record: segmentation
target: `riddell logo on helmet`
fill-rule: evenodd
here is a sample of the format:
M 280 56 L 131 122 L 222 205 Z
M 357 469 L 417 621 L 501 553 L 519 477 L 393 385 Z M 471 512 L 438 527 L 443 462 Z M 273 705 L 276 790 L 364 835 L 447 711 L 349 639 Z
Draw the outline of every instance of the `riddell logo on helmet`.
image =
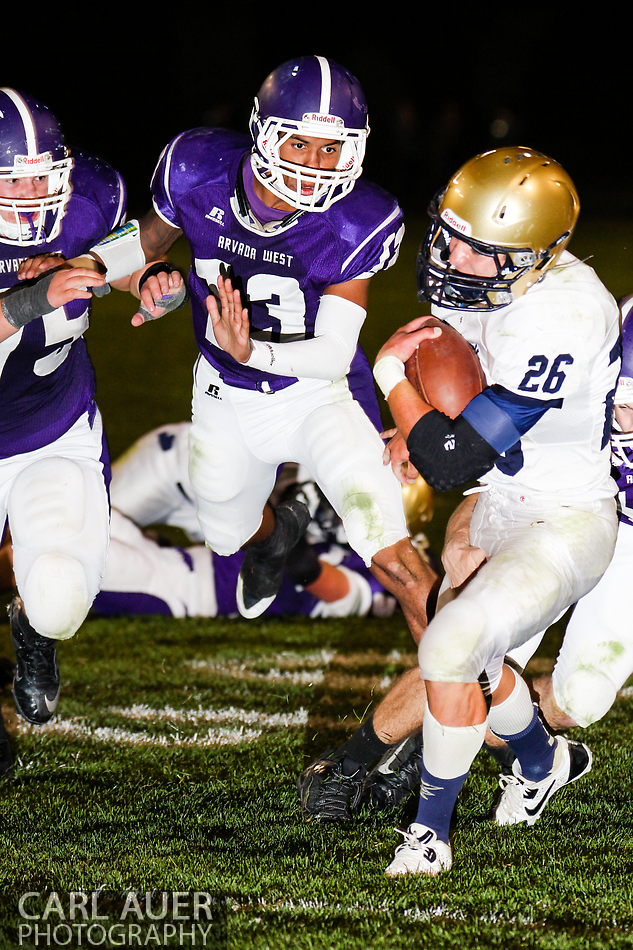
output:
M 342 119 L 331 114 L 307 113 L 303 117 L 303 122 L 311 122 L 328 125 L 344 126 L 344 124 Z
M 34 156 L 16 155 L 14 161 L 14 169 L 34 168 L 38 169 L 52 166 L 52 158 L 51 151 Z
M 448 225 L 455 230 L 468 236 L 471 236 L 472 230 L 471 225 L 448 208 L 445 208 L 441 213 L 441 219 Z

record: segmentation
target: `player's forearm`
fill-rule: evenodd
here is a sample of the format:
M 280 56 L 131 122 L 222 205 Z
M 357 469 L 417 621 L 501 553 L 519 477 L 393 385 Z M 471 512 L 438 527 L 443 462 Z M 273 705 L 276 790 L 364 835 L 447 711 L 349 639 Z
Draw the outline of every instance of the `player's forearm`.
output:
M 406 442 L 412 429 L 423 416 L 432 411 L 432 407 L 425 402 L 409 381 L 405 378 L 390 391 L 387 401 L 395 423 Z
M 18 328 L 11 325 L 6 318 L 4 312 L 2 305 L 2 297 L 0 297 L 0 343 L 7 339 L 11 336 L 18 332 Z
M 80 267 L 69 267 L 65 264 L 47 272 L 39 278 L 16 285 L 3 293 L 0 302 L 2 325 L 0 332 L 0 338 L 5 339 L 31 322 L 54 311 L 74 299 L 90 299 L 91 294 L 86 285 L 92 278 L 96 285 L 103 285 L 103 279 L 90 270 Z
M 335 381 L 347 374 L 356 347 L 351 349 L 339 339 L 324 336 L 317 339 L 280 344 L 258 341 L 252 341 L 251 357 L 244 365 L 263 371 L 283 376 L 324 379 Z
M 393 340 L 405 332 L 406 328 L 396 333 L 379 352 L 373 371 L 376 382 L 388 403 L 394 420 L 402 437 L 406 440 L 411 430 L 422 417 L 432 409 L 407 379 L 403 360 L 394 348 L 388 352 L 383 352 L 389 347 Z
M 251 341 L 252 350 L 246 365 L 262 371 L 287 376 L 324 379 L 336 381 L 346 374 L 355 352 L 361 328 L 366 315 L 365 309 L 350 300 L 328 294 L 322 298 L 316 320 L 314 339 L 285 343 L 272 343 L 260 341 Z
M 158 215 L 154 209 L 150 209 L 143 218 L 139 219 L 141 238 L 141 244 L 147 260 L 156 260 L 164 257 L 183 231 L 168 224 Z

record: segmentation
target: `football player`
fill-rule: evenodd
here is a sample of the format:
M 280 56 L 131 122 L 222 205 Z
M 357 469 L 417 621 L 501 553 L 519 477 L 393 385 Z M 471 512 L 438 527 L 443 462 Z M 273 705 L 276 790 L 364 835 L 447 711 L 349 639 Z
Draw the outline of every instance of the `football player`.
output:
M 633 638 L 630 634 L 628 584 L 633 565 L 633 296 L 621 302 L 622 328 L 622 364 L 614 400 L 614 419 L 611 434 L 611 463 L 618 471 L 620 520 L 613 558 L 597 585 L 576 604 L 568 624 L 553 674 L 536 678 L 532 684 L 539 697 L 539 707 L 549 725 L 556 730 L 579 726 L 586 727 L 604 717 L 611 707 L 619 690 L 633 672 Z M 419 782 L 420 762 L 419 743 L 415 735 L 392 750 L 383 763 L 368 774 L 363 785 L 363 793 L 377 808 L 399 804 Z M 485 551 L 470 544 L 469 520 L 473 506 L 472 500 L 464 504 L 447 536 L 444 560 L 448 575 L 456 589 L 485 559 Z M 530 790 L 516 765 L 501 776 L 500 783 L 503 793 L 495 807 L 495 819 L 499 824 L 533 823 L 543 810 L 530 814 Z M 522 669 L 543 640 L 544 631 L 509 653 L 510 659 Z M 339 814 L 345 805 L 338 801 Z M 389 709 L 380 709 L 383 718 Z
M 110 541 L 106 569 L 92 611 L 103 614 L 158 613 L 179 617 L 237 615 L 235 588 L 244 552 L 221 558 L 200 543 L 204 541 L 195 513 L 195 500 L 188 476 L 188 422 L 163 426 L 144 435 L 113 464 L 110 492 L 112 503 Z M 288 465 L 282 471 L 275 487 L 273 507 L 282 495 L 301 493 L 313 516 L 305 536 L 296 547 L 278 596 L 268 609 L 268 614 L 303 614 L 321 618 L 366 615 L 390 616 L 397 601 L 388 595 L 349 546 L 340 521 L 307 472 Z M 420 478 L 402 490 L 409 532 L 425 558 L 428 541 L 421 528 L 433 517 L 433 492 Z M 185 550 L 145 535 L 140 528 L 162 524 L 179 527 L 194 544 Z M 0 591 L 14 587 L 11 539 L 8 531 L 0 550 Z
M 141 244 L 147 258 L 162 257 L 181 233 L 189 240 L 193 264 L 189 281 L 195 333 L 201 354 L 196 365 L 190 443 L 190 474 L 205 539 L 214 552 L 228 556 L 249 542 L 236 593 L 241 614 L 256 617 L 272 602 L 281 582 L 285 560 L 310 521 L 308 509 L 297 499 L 281 503 L 273 514 L 265 505 L 281 462 L 295 461 L 306 465 L 342 520 L 348 540 L 385 587 L 399 598 L 416 641 L 426 624 L 426 599 L 435 575 L 418 557 L 407 535 L 400 490 L 392 473 L 381 465 L 382 441 L 348 387 L 347 372 L 361 358 L 356 343 L 366 312 L 370 276 L 395 263 L 403 230 L 401 211 L 393 197 L 360 178 L 368 128 L 365 97 L 354 75 L 321 55 L 293 59 L 271 72 L 257 95 L 251 121 L 252 138 L 218 129 L 195 129 L 177 136 L 164 150 L 152 179 L 153 209 L 141 222 Z
M 633 637 L 630 630 L 629 594 L 631 573 L 633 566 L 633 296 L 621 302 L 622 324 L 622 367 L 616 390 L 613 428 L 611 434 L 612 465 L 618 470 L 620 521 L 613 559 L 599 582 L 576 606 L 569 621 L 552 676 L 538 678 L 534 683 L 545 718 L 557 729 L 577 725 L 586 727 L 602 718 L 612 706 L 618 691 L 633 672 Z M 528 657 L 538 647 L 542 634 L 525 645 Z M 502 778 L 502 786 L 517 785 L 517 776 Z M 527 820 L 519 809 L 510 814 L 517 820 Z M 502 806 L 517 793 L 507 791 Z
M 188 422 L 163 426 L 144 435 L 113 464 L 110 494 L 112 502 L 110 542 L 105 573 L 92 610 L 100 614 L 159 613 L 178 617 L 237 615 L 235 588 L 244 552 L 224 558 L 215 555 L 204 545 L 195 511 L 195 499 L 188 475 Z M 283 467 L 270 500 L 274 507 L 284 495 L 301 493 L 313 516 L 304 539 L 297 544 L 279 593 L 266 612 L 274 614 L 304 614 L 320 618 L 366 615 L 391 616 L 397 601 L 387 594 L 347 543 L 342 524 L 306 471 L 287 465 Z M 423 557 L 429 557 L 427 539 L 422 529 L 433 516 L 433 491 L 420 479 L 402 489 L 408 527 Z M 140 528 L 162 524 L 179 527 L 194 544 L 184 550 L 145 535 Z M 11 541 L 9 532 L 0 548 L 0 591 L 14 587 Z
M 101 288 L 105 282 L 92 258 L 89 266 L 69 267 L 63 259 L 81 256 L 124 220 L 126 194 L 121 176 L 103 161 L 77 152 L 71 156 L 55 117 L 41 103 L 8 87 L 0 90 L 0 484 L 0 525 L 10 524 L 18 593 L 8 609 L 16 656 L 14 694 L 17 710 L 29 723 L 46 723 L 57 707 L 60 685 L 55 642 L 72 637 L 83 621 L 96 594 L 105 565 L 109 517 L 107 487 L 109 464 L 100 415 L 95 402 L 94 374 L 82 335 L 88 326 L 91 291 L 86 287 Z M 25 258 L 46 256 L 42 269 L 58 265 L 38 280 L 18 283 L 19 272 L 34 277 L 40 265 L 24 267 Z M 130 278 L 122 275 L 124 289 L 130 287 Z
M 436 614 L 419 645 L 420 672 L 403 677 L 399 695 L 412 729 L 423 719 L 419 703 L 425 681 L 427 700 L 423 724 L 422 789 L 418 813 L 386 874 L 392 876 L 411 873 L 436 874 L 452 865 L 448 825 L 458 793 L 483 742 L 487 724 L 517 755 L 522 800 L 528 801 L 532 820 L 537 819 L 553 793 L 591 769 L 591 753 L 583 744 L 552 736 L 539 719 L 525 683 L 503 659 L 595 586 L 612 556 L 617 526 L 607 440 L 619 363 L 618 313 L 615 303 L 592 270 L 565 251 L 579 212 L 578 198 L 571 179 L 557 163 L 529 149 L 498 149 L 476 157 L 460 169 L 432 205 L 432 227 L 421 249 L 419 269 L 420 292 L 433 303 L 433 313 L 460 331 L 476 349 L 489 384 L 454 421 L 431 408 L 406 380 L 403 365 L 421 340 L 437 333 L 424 328 L 424 317 L 397 331 L 378 354 L 375 373 L 400 431 L 390 449 L 395 467 L 408 457 L 434 487 L 446 489 L 479 479 L 479 492 L 468 531 L 469 545 L 486 560 L 466 585 Z M 460 532 L 469 523 L 470 512 L 465 505 L 452 528 Z
M 196 517 L 195 498 L 188 476 L 188 446 L 189 422 L 163 426 L 141 437 L 112 467 L 111 499 L 113 505 L 110 549 L 104 577 L 93 607 L 97 613 L 162 613 L 180 617 L 237 615 L 236 584 L 244 552 L 226 557 L 216 556 L 200 542 L 204 540 Z M 316 617 L 366 615 L 374 605 L 383 613 L 389 605 L 384 591 L 341 536 L 340 523 L 325 501 L 319 497 L 312 482 L 299 473 L 301 484 L 286 484 L 285 492 L 299 489 L 313 516 L 308 532 L 309 542 L 300 539 L 276 601 L 268 609 L 268 614 L 304 614 Z M 177 547 L 162 547 L 137 528 L 162 523 L 180 527 L 195 544 L 183 550 Z

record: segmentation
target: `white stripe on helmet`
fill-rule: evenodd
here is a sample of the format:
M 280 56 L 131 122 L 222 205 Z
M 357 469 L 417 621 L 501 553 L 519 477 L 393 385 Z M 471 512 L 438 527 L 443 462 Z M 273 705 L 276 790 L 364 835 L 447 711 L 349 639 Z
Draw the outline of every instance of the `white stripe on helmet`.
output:
M 319 108 L 320 113 L 326 115 L 330 114 L 331 82 L 331 73 L 328 60 L 324 57 L 320 56 L 316 56 L 320 66 L 321 72 L 321 96 Z
M 0 91 L 5 93 L 13 102 L 18 110 L 24 127 L 27 145 L 27 155 L 31 157 L 38 154 L 38 150 L 35 127 L 31 113 L 24 101 L 14 89 L 3 87 Z

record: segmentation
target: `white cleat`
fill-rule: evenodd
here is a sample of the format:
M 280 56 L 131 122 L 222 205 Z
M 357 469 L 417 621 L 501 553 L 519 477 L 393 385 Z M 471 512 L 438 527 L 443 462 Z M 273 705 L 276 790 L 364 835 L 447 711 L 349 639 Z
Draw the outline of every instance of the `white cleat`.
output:
M 450 868 L 452 864 L 452 851 L 450 845 L 437 839 L 436 833 L 424 825 L 417 823 L 412 823 L 406 831 L 395 829 L 404 836 L 405 841 L 396 848 L 395 857 L 385 871 L 385 875 L 392 877 L 410 874 L 426 874 L 432 876 Z
M 261 598 L 254 602 L 245 595 L 243 580 L 239 574 L 236 589 L 236 600 L 239 612 L 241 616 L 247 619 L 254 619 L 260 616 L 273 603 L 276 598 L 276 592 L 271 596 Z
M 547 803 L 556 791 L 580 778 L 591 770 L 592 754 L 589 748 L 583 743 L 558 736 L 553 768 L 547 777 L 539 781 L 530 781 L 521 774 L 518 759 L 512 766 L 513 775 L 500 775 L 499 782 L 502 793 L 497 803 L 493 808 L 493 819 L 499 825 L 511 825 L 525 822 L 531 827 L 541 816 Z

